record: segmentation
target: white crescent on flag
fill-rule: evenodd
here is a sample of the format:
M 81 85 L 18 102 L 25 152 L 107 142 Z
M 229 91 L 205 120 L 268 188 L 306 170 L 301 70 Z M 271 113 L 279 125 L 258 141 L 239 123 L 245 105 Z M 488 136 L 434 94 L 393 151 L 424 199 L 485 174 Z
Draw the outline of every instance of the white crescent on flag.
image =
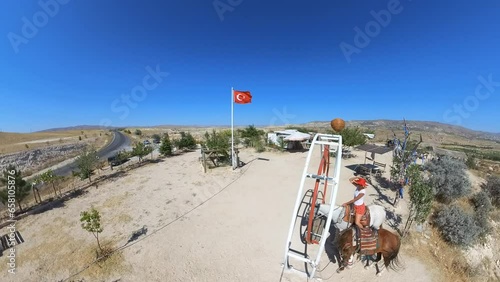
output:
M 236 100 L 240 102 L 241 102 L 244 100 L 240 97 L 242 96 L 244 96 L 240 93 L 236 95 Z

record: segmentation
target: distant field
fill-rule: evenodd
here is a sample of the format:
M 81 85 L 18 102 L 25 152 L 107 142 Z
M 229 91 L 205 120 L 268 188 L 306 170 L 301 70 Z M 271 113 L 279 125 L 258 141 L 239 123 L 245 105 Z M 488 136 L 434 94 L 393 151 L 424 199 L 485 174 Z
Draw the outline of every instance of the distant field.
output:
M 67 131 L 44 132 L 26 133 L 18 133 L 0 132 L 0 154 L 4 154 L 28 150 L 59 144 L 65 144 L 78 142 L 80 136 L 83 141 L 89 141 L 92 143 L 97 142 L 98 145 L 105 140 L 103 139 L 111 135 L 104 135 L 108 131 L 100 130 L 71 130 Z

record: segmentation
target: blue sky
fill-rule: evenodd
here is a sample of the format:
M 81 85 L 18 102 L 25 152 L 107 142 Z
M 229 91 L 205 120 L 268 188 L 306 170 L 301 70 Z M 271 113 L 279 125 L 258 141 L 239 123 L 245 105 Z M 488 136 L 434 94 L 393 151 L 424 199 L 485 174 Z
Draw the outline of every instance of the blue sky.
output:
M 0 131 L 27 132 L 50 128 L 85 124 L 132 125 L 184 124 L 189 125 L 230 125 L 230 88 L 252 91 L 253 103 L 245 105 L 235 105 L 235 125 L 275 125 L 341 118 L 348 120 L 375 119 L 400 119 L 437 121 L 485 131 L 500 132 L 500 47 L 500 3 L 496 1 L 332 1 L 196 0 L 156 1 L 106 0 L 54 0 L 28 1 L 6 0 L 0 3 L 0 94 L 2 102 Z M 157 72 L 155 80 L 150 72 Z

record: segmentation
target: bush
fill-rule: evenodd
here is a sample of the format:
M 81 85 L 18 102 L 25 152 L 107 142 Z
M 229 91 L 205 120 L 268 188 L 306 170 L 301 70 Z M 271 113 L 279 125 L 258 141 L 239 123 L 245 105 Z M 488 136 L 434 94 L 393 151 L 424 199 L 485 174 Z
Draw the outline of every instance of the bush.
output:
M 456 205 L 452 205 L 445 208 L 438 213 L 434 221 L 441 232 L 442 235 L 445 240 L 453 244 L 461 246 L 469 246 L 476 241 L 481 233 L 481 228 L 476 223 L 475 219 L 471 214 L 467 213 Z
M 458 160 L 453 159 L 449 157 L 442 157 L 439 159 L 435 159 L 426 163 L 424 167 L 430 174 L 429 180 L 431 185 L 438 200 L 442 202 L 448 203 L 455 199 L 468 195 L 471 191 L 471 184 L 466 173 L 466 167 L 464 163 Z
M 159 150 L 160 153 L 165 156 L 171 156 L 172 154 L 172 146 L 171 142 L 167 133 L 166 132 L 162 140 Z
M 477 164 L 475 155 L 471 154 L 468 154 L 467 157 L 466 164 L 465 162 L 466 166 L 470 169 L 474 169 L 477 168 Z
M 492 208 L 492 204 L 488 194 L 484 191 L 480 191 L 473 196 L 471 200 L 473 206 L 476 212 L 481 213 L 488 213 Z
M 363 134 L 362 130 L 358 127 L 346 127 L 338 133 L 333 133 L 336 134 L 340 134 L 342 137 L 342 142 L 344 146 L 349 146 L 347 147 L 361 145 L 366 143 L 366 136 L 364 135 Z M 328 130 L 328 132 L 332 133 L 334 131 Z
M 179 149 L 195 149 L 196 147 L 196 142 L 194 138 L 191 134 L 191 133 L 180 132 L 181 138 L 181 139 L 175 142 L 178 144 L 176 144 Z
M 139 136 L 142 135 L 142 131 L 138 129 L 136 129 L 134 133 L 136 133 L 134 134 Z
M 492 204 L 500 208 L 500 177 L 496 176 L 490 176 L 487 180 L 487 181 L 483 188 L 489 195 L 491 199 Z

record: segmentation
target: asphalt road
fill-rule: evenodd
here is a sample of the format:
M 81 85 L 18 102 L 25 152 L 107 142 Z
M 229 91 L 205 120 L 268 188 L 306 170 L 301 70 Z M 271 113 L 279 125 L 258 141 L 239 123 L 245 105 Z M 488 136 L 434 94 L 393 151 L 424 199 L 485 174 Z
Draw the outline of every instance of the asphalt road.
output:
M 99 159 L 103 160 L 107 160 L 107 158 L 112 156 L 120 150 L 124 149 L 130 145 L 130 140 L 127 136 L 120 132 L 114 130 L 114 137 L 111 143 L 105 147 L 98 151 L 98 155 Z M 53 170 L 55 174 L 60 176 L 64 176 L 71 175 L 72 170 L 77 170 L 76 161 L 69 164 Z

